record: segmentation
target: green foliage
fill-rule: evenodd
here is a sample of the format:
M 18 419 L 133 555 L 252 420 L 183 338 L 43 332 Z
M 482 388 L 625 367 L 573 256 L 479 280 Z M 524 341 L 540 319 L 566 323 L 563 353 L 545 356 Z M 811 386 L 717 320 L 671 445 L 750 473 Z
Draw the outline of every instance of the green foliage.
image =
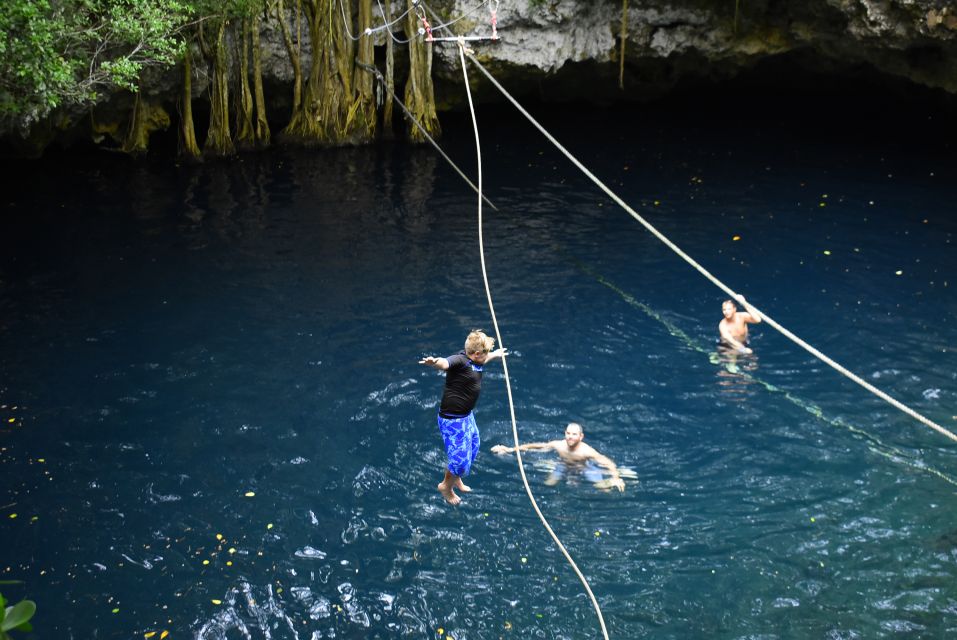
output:
M 6 606 L 6 600 L 0 594 L 0 640 L 12 640 L 9 631 L 16 631 L 29 632 L 33 630 L 32 626 L 29 622 L 36 612 L 36 607 L 35 603 L 29 600 L 23 600 L 12 606 Z
M 193 13 L 192 5 L 184 0 L 3 0 L 0 4 L 0 117 L 28 124 L 41 118 L 55 107 L 72 104 L 86 105 L 95 102 L 100 92 L 119 87 L 136 91 L 140 74 L 148 66 L 170 66 L 180 57 L 185 43 L 181 35 Z

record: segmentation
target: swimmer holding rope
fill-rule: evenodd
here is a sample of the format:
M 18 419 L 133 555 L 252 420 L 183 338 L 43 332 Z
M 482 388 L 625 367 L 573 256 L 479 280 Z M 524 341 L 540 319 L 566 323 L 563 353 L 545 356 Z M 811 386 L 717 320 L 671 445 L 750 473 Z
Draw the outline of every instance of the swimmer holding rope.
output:
M 470 492 L 471 488 L 463 483 L 462 477 L 468 475 L 479 449 L 480 437 L 473 410 L 481 391 L 482 372 L 485 365 L 508 354 L 505 348 L 492 350 L 495 340 L 479 330 L 473 330 L 467 337 L 464 350 L 447 358 L 427 356 L 418 363 L 446 372 L 445 386 L 437 420 L 445 445 L 448 462 L 444 479 L 436 486 L 448 504 L 457 505 L 462 501 L 454 491 Z
M 752 323 L 756 324 L 763 321 L 759 312 L 746 301 L 743 295 L 738 295 L 737 299 L 747 310 L 740 313 L 733 301 L 729 299 L 723 302 L 722 307 L 723 318 L 718 325 L 722 345 L 730 347 L 743 354 L 751 354 L 752 350 L 747 346 L 748 338 L 748 329 L 747 325 Z
M 623 492 L 625 485 L 614 462 L 583 442 L 584 434 L 580 424 L 573 422 L 567 425 L 564 439 L 545 442 L 520 444 L 520 451 L 555 451 L 561 459 L 562 464 L 559 464 L 546 481 L 546 485 L 553 485 L 559 482 L 567 470 L 582 470 L 586 478 L 594 482 L 601 488 L 605 489 L 614 487 Z M 496 445 L 491 448 L 492 453 L 502 454 L 515 452 L 515 448 L 502 445 Z M 607 480 L 603 480 L 600 470 L 588 464 L 593 463 L 604 467 L 612 477 Z

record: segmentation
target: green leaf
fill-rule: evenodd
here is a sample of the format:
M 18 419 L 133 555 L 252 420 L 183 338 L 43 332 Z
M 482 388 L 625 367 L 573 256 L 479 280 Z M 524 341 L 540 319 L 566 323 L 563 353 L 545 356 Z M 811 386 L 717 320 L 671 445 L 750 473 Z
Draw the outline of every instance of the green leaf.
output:
M 6 608 L 6 617 L 0 626 L 0 630 L 7 631 L 14 629 L 27 622 L 32 618 L 36 610 L 36 605 L 33 601 L 27 600 L 23 600 L 12 607 Z

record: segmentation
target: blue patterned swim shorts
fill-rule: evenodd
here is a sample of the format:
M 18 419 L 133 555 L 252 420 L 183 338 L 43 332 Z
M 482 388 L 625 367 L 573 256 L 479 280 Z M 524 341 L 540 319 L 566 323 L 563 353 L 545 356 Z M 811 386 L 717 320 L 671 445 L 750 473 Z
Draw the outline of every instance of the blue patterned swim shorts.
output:
M 475 420 L 474 415 L 471 411 L 468 415 L 458 418 L 446 418 L 441 415 L 437 418 L 439 428 L 442 434 L 448 459 L 448 470 L 453 474 L 460 477 L 468 475 L 474 460 L 479 452 L 480 442 L 479 432 Z

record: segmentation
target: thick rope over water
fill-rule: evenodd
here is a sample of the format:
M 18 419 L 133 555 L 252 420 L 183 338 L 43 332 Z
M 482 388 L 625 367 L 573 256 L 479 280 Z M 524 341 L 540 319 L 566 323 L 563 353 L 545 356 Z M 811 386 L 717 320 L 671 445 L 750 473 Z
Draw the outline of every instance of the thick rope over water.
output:
M 502 356 L 502 362 L 506 385 L 517 462 L 523 484 L 533 508 L 547 531 L 581 581 L 595 609 L 605 640 L 609 638 L 601 610 L 587 580 L 542 513 L 529 485 L 522 460 L 513 400 L 507 364 L 507 356 Z M 479 196 L 478 201 L 478 224 L 480 257 L 482 273 L 488 304 L 496 336 L 500 347 L 504 346 L 494 309 L 486 269 L 484 251 L 482 202 L 482 163 L 480 142 L 476 117 L 469 82 L 465 58 L 464 40 L 459 42 L 459 49 L 464 81 L 474 129 L 478 168 L 477 179 Z
M 475 57 L 469 54 L 469 58 L 500 92 L 563 154 L 617 204 L 673 251 L 719 288 L 733 298 L 737 300 L 737 294 L 689 256 L 636 212 L 582 164 L 528 113 L 495 79 L 478 61 Z M 783 335 L 840 373 L 898 409 L 953 441 L 957 443 L 957 435 L 915 411 L 874 386 L 830 358 L 779 324 L 749 301 L 752 307 L 758 310 L 764 320 Z

